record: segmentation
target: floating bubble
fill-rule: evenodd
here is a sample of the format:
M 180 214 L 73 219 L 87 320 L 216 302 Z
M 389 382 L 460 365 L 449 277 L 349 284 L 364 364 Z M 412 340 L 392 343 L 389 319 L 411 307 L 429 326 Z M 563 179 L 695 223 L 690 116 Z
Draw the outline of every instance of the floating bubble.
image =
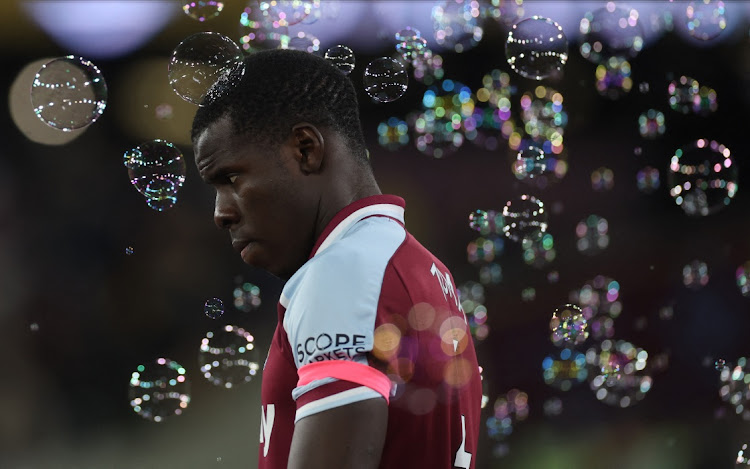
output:
M 637 180 L 637 186 L 640 191 L 649 194 L 653 192 L 660 187 L 660 174 L 659 169 L 647 166 L 638 171 L 636 178 Z
M 259 1 L 259 6 L 262 11 L 267 14 L 269 19 L 283 27 L 291 26 L 301 22 L 312 12 L 316 4 L 319 6 L 320 2 L 296 0 L 272 0 L 268 1 Z
M 743 296 L 750 297 L 750 261 L 748 261 L 738 267 L 736 271 L 736 279 L 737 285 L 741 292 Z
M 39 328 L 39 327 L 38 323 L 31 323 L 29 327 L 30 331 L 33 332 L 38 332 Z
M 562 69 L 568 58 L 568 42 L 561 26 L 551 19 L 537 16 L 532 16 L 513 25 L 506 41 L 505 51 L 508 64 L 520 75 L 524 77 L 539 80 L 550 77 L 559 78 L 562 74 Z
M 503 238 L 496 236 L 490 236 L 488 237 L 481 237 L 469 242 L 467 246 L 467 258 L 469 263 L 475 265 L 479 265 L 491 262 L 504 251 L 504 243 Z
M 519 151 L 514 162 L 512 167 L 514 176 L 519 180 L 530 179 L 539 176 L 546 172 L 547 168 L 547 158 L 545 153 L 541 148 L 530 145 Z
M 544 268 L 556 258 L 556 251 L 554 248 L 554 241 L 553 237 L 550 233 L 546 233 L 539 239 L 526 238 L 521 241 L 522 255 L 526 264 L 539 269 Z
M 328 49 L 325 53 L 324 58 L 328 60 L 341 71 L 348 76 L 352 72 L 355 67 L 355 57 L 352 49 L 344 45 L 337 45 Z
M 383 147 L 393 152 L 409 143 L 408 123 L 396 117 L 390 117 L 389 119 L 380 123 L 377 128 L 378 134 L 378 143 Z
M 445 110 L 439 111 L 432 109 L 428 109 L 423 112 L 413 117 L 414 142 L 417 149 L 422 153 L 438 159 L 453 153 L 464 144 L 465 138 L 462 126 L 461 115 L 454 112 L 446 113 L 451 117 L 455 116 L 456 120 L 445 116 Z M 442 117 L 437 117 L 438 112 L 444 115 Z
M 559 273 L 560 272 L 552 270 L 554 271 L 550 271 L 547 275 L 547 279 L 550 284 L 554 284 L 558 282 L 560 277 Z
M 567 391 L 571 389 L 573 385 L 581 383 L 586 380 L 588 373 L 585 356 L 584 354 L 570 348 L 563 348 L 563 349 L 548 356 L 542 362 L 543 377 L 546 384 L 563 391 Z
M 581 308 L 576 305 L 570 304 L 566 304 L 554 310 L 549 326 L 552 332 L 551 337 L 552 342 L 557 346 L 578 345 L 582 343 L 588 338 L 587 325 L 587 321 L 584 317 Z
M 613 279 L 602 275 L 597 275 L 594 279 L 587 281 L 580 289 L 571 291 L 569 295 L 570 302 L 580 306 L 588 323 L 588 329 L 592 337 L 596 340 L 613 337 L 614 331 L 614 319 L 618 317 L 622 311 L 622 304 L 619 299 L 620 295 L 620 283 Z
M 103 76 L 97 67 L 91 62 L 83 58 L 72 55 L 51 60 L 43 65 L 34 78 L 31 88 L 31 102 L 35 113 L 40 120 L 49 126 L 67 132 L 85 127 L 96 121 L 102 114 L 106 106 L 108 90 Z
M 304 51 L 310 53 L 315 53 L 319 51 L 320 45 L 320 41 L 316 36 L 300 31 L 295 35 L 290 37 L 287 47 L 288 49 Z
M 244 74 L 244 65 L 242 61 L 242 51 L 231 39 L 219 33 L 211 32 L 201 32 L 192 35 L 181 42 L 173 51 L 168 68 L 168 74 L 169 82 L 176 94 L 185 100 L 194 104 L 201 105 L 212 87 L 223 77 L 227 77 L 231 74 L 241 76 L 240 70 Z
M 410 26 L 406 26 L 408 27 L 402 29 L 395 33 L 395 38 L 397 42 L 401 42 L 413 40 L 419 38 L 421 38 L 421 34 L 419 30 Z
M 607 339 L 596 346 L 589 348 L 586 353 L 586 363 L 590 367 L 589 382 L 598 400 L 607 404 L 624 408 L 634 405 L 637 401 L 642 400 L 652 387 L 653 380 L 646 370 L 649 354 L 644 350 L 626 341 L 614 341 Z
M 703 0 L 701 1 L 691 1 L 686 8 L 686 25 L 690 35 L 698 39 L 706 41 L 714 38 L 721 34 L 726 28 L 727 22 L 725 15 L 726 11 L 724 2 L 719 0 Z
M 562 399 L 555 397 L 545 400 L 543 404 L 543 409 L 545 416 L 552 417 L 561 415 L 563 408 Z
M 279 22 L 272 19 L 267 9 L 262 10 L 257 3 L 253 2 L 248 5 L 241 14 L 239 27 L 240 37 L 239 43 L 243 50 L 250 52 L 269 49 L 286 48 L 289 42 L 290 38 L 287 26 L 282 26 Z
M 748 444 L 743 444 L 737 455 L 735 468 L 742 467 L 746 467 L 750 466 L 750 458 L 745 455 L 748 450 Z
M 648 82 L 641 82 L 643 83 L 639 83 L 638 88 L 641 93 L 646 94 L 650 91 L 650 86 Z
M 438 44 L 447 48 L 451 48 L 456 52 L 461 53 L 474 47 L 480 42 L 483 36 L 483 29 L 479 24 L 480 11 L 473 4 L 478 6 L 478 2 L 447 2 L 441 5 L 433 6 L 432 15 L 435 40 Z
M 160 211 L 170 208 L 177 202 L 177 193 L 185 181 L 186 167 L 182 154 L 178 148 L 169 142 L 157 139 L 140 145 L 124 153 L 124 164 L 128 170 L 128 176 L 132 185 L 143 195 L 151 208 Z
M 639 115 L 638 122 L 639 132 L 641 136 L 647 139 L 654 139 L 664 134 L 665 130 L 665 118 L 663 113 L 654 109 L 650 109 Z
M 722 401 L 727 402 L 733 407 L 736 414 L 742 416 L 743 420 L 750 421 L 750 408 L 748 407 L 750 403 L 750 376 L 748 366 L 748 359 L 745 357 L 739 357 L 735 365 L 727 363 L 725 367 L 719 372 L 720 383 L 719 394 Z
M 521 295 L 521 300 L 525 302 L 530 302 L 535 300 L 536 298 L 536 289 L 532 287 L 527 287 L 522 290 Z
M 632 87 L 631 70 L 630 63 L 626 60 L 620 57 L 611 57 L 602 64 L 598 65 L 595 72 L 596 78 L 596 88 L 601 95 L 614 100 L 619 98 L 630 92 Z
M 668 174 L 670 193 L 676 204 L 682 208 L 685 213 L 691 216 L 705 216 L 717 212 L 730 203 L 738 189 L 738 171 L 729 149 L 716 141 L 704 139 L 697 140 L 675 151 L 671 159 Z
M 472 281 L 468 281 L 458 287 L 458 296 L 468 324 L 473 337 L 479 341 L 486 339 L 489 332 L 489 327 L 487 324 L 487 309 L 484 304 L 485 300 L 484 288 L 482 284 Z
M 200 369 L 204 377 L 212 384 L 228 388 L 250 381 L 258 375 L 260 369 L 259 362 L 259 354 L 254 342 L 254 337 L 243 328 L 231 325 L 227 325 L 215 332 L 208 332 L 201 342 L 199 358 Z
M 673 110 L 687 114 L 692 112 L 698 115 L 705 116 L 715 111 L 718 107 L 716 91 L 707 86 L 701 86 L 697 80 L 686 76 L 682 76 L 677 80 L 671 81 L 668 86 L 669 102 L 670 106 Z
M 683 284 L 690 289 L 697 290 L 701 288 L 707 284 L 709 280 L 708 268 L 705 262 L 698 260 L 694 260 L 687 264 L 682 268 Z
M 504 232 L 507 237 L 516 242 L 526 239 L 534 240 L 541 238 L 547 229 L 547 225 L 548 216 L 542 201 L 533 196 L 524 194 L 507 202 L 503 210 L 503 216 L 505 220 Z
M 717 359 L 714 364 L 715 369 L 719 371 L 723 370 L 725 368 L 726 364 L 726 360 L 722 359 Z
M 592 172 L 591 177 L 592 189 L 596 191 L 606 191 L 611 190 L 614 186 L 614 175 L 612 170 L 608 168 L 604 167 L 600 167 Z
M 220 317 L 224 314 L 224 306 L 222 301 L 218 298 L 209 298 L 205 303 L 204 307 L 204 311 L 205 315 L 211 319 L 216 319 Z
M 492 0 L 480 3 L 484 6 L 483 17 L 494 19 L 508 28 L 511 26 L 523 17 L 525 11 L 523 5 L 523 0 Z
M 635 57 L 641 50 L 644 44 L 644 33 L 637 10 L 620 6 L 616 6 L 614 2 L 608 2 L 606 6 L 591 12 L 587 12 L 580 22 L 579 28 L 581 35 L 580 44 L 580 52 L 583 57 L 595 63 L 601 64 L 614 57 L 619 57 L 623 59 Z
M 393 59 L 386 57 L 381 57 L 370 62 L 367 66 L 364 73 L 363 82 L 367 93 L 375 102 L 391 102 L 400 98 L 406 91 L 408 84 L 408 75 L 404 65 Z
M 128 393 L 131 406 L 136 413 L 145 419 L 155 422 L 160 422 L 172 415 L 181 415 L 190 403 L 190 385 L 186 375 L 186 370 L 177 362 L 164 358 L 158 358 L 156 362 L 146 366 L 140 364 L 131 376 Z
M 483 76 L 482 81 L 482 87 L 476 93 L 478 103 L 486 103 L 494 110 L 493 117 L 496 117 L 498 123 L 501 124 L 511 119 L 511 98 L 517 89 L 510 84 L 510 75 L 497 69 L 493 69 L 490 73 Z
M 486 211 L 477 209 L 473 211 L 469 214 L 469 226 L 472 230 L 480 232 L 488 230 L 489 226 L 488 214 Z
M 205 1 L 195 1 L 185 2 L 183 5 L 183 10 L 185 14 L 194 19 L 201 22 L 211 19 L 219 15 L 225 6 L 222 1 L 207 0 Z
M 430 49 L 427 48 L 427 40 L 418 36 L 417 38 L 405 40 L 396 44 L 396 50 L 404 61 L 409 62 L 419 61 L 421 57 L 423 57 L 426 51 Z
M 479 280 L 483 285 L 498 284 L 502 281 L 502 269 L 500 265 L 494 262 L 490 262 L 481 266 L 479 269 Z
M 125 254 L 129 256 L 134 254 L 134 248 L 131 246 L 129 246 L 125 248 Z
M 487 419 L 486 423 L 488 436 L 495 441 L 502 441 L 512 433 L 514 425 L 526 419 L 529 413 L 528 395 L 524 392 L 517 389 L 511 389 L 511 390 L 497 398 L 493 407 L 493 415 Z
M 577 239 L 576 246 L 579 252 L 588 255 L 598 254 L 609 246 L 608 223 L 606 219 L 592 214 L 577 224 L 576 229 L 576 235 Z
M 249 312 L 259 308 L 261 304 L 260 291 L 260 287 L 248 282 L 242 282 L 242 284 L 235 287 L 233 291 L 234 305 L 236 309 L 245 312 Z
M 436 82 L 444 78 L 443 59 L 441 55 L 435 54 L 430 50 L 428 49 L 416 60 L 412 62 L 414 79 L 428 86 L 432 85 Z

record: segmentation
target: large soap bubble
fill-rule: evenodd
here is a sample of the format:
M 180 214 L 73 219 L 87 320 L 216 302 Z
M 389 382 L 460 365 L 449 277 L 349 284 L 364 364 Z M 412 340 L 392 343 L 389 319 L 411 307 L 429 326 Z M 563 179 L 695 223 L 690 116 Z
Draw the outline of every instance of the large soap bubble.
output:
M 524 77 L 539 80 L 549 77 L 559 77 L 568 58 L 568 42 L 562 28 L 559 24 L 548 18 L 533 16 L 513 25 L 506 42 L 505 51 L 508 64 L 520 75 Z
M 260 369 L 259 360 L 260 356 L 255 344 L 253 335 L 241 327 L 226 325 L 221 330 L 214 332 L 209 331 L 201 341 L 199 359 L 200 368 L 203 375 L 212 384 L 228 388 L 250 381 L 258 375 Z
M 405 93 L 408 86 L 408 75 L 403 64 L 393 59 L 386 57 L 381 57 L 370 62 L 365 69 L 363 81 L 367 93 L 374 101 L 381 102 L 389 102 L 397 100 Z
M 635 57 L 641 50 L 644 44 L 644 33 L 642 25 L 639 19 L 639 12 L 635 9 L 618 6 L 613 2 L 609 2 L 607 6 L 591 12 L 587 12 L 580 22 L 579 28 L 581 35 L 580 51 L 582 56 L 595 63 L 603 63 L 612 57 L 629 58 Z
M 145 419 L 155 422 L 160 422 L 172 415 L 181 415 L 190 402 L 190 385 L 187 379 L 185 368 L 178 363 L 166 358 L 158 358 L 155 363 L 151 363 L 147 366 L 141 365 L 132 373 L 128 392 L 131 406 L 136 413 Z
M 157 139 L 140 145 L 127 151 L 124 155 L 124 164 L 128 170 L 128 176 L 132 184 L 146 199 L 147 204 L 155 210 L 162 211 L 171 207 L 177 202 L 177 193 L 185 181 L 186 167 L 181 151 L 173 144 L 166 141 Z

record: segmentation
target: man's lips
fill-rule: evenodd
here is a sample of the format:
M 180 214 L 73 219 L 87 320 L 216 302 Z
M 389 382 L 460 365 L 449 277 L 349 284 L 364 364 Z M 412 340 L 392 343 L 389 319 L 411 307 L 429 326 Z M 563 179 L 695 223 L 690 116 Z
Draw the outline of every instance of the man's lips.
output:
M 253 240 L 233 240 L 232 243 L 232 248 L 241 253 L 252 241 Z

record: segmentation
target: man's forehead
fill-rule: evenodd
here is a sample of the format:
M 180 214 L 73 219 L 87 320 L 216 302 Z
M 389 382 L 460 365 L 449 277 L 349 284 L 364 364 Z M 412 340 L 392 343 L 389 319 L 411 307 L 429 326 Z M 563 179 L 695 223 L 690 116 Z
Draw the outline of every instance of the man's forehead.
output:
M 204 130 L 199 133 L 195 140 L 194 146 L 195 160 L 199 169 L 209 163 L 212 156 L 229 148 L 234 144 L 234 133 L 232 123 L 228 116 L 224 116 L 208 125 Z

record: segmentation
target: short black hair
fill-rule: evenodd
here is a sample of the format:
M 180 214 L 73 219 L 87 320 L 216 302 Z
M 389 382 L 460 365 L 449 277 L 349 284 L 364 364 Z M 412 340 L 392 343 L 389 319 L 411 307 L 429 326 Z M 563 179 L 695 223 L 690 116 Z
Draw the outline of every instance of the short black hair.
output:
M 211 90 L 194 117 L 191 134 L 193 140 L 211 124 L 224 116 L 229 116 L 237 133 L 250 134 L 253 141 L 262 144 L 277 145 L 287 138 L 293 126 L 300 122 L 308 122 L 314 125 L 335 130 L 346 139 L 353 155 L 360 162 L 369 162 L 360 121 L 356 91 L 349 77 L 324 58 L 303 51 L 275 49 L 253 52 L 244 59 L 244 74 L 234 73 L 219 81 Z

